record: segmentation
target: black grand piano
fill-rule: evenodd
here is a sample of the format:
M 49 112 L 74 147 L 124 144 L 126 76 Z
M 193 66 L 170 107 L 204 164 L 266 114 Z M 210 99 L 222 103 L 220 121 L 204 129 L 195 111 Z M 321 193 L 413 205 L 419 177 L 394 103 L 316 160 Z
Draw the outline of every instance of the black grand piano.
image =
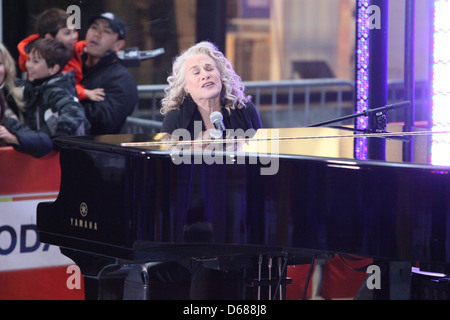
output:
M 394 261 L 402 261 L 426 271 L 450 273 L 450 165 L 433 163 L 432 150 L 438 142 L 449 141 L 448 134 L 433 134 L 425 130 L 412 130 L 389 124 L 385 135 L 356 135 L 351 131 L 333 128 L 307 128 L 261 129 L 251 138 L 199 147 L 174 144 L 163 134 L 134 134 L 58 138 L 56 142 L 60 148 L 61 182 L 59 195 L 53 203 L 39 203 L 37 210 L 37 225 L 40 241 L 59 246 L 62 252 L 78 264 L 85 278 L 86 298 L 189 299 L 189 290 L 185 284 L 193 275 L 187 266 L 193 261 L 202 268 L 222 272 L 238 283 L 241 299 L 272 298 L 281 293 L 290 280 L 285 277 L 285 265 L 309 263 L 316 257 L 338 254 L 349 254 L 373 258 L 374 264 L 385 266 Z M 382 152 L 375 158 L 357 156 L 355 149 L 364 144 L 381 146 Z M 390 298 L 383 285 L 381 298 Z M 267 294 L 260 293 L 264 286 L 271 288 Z

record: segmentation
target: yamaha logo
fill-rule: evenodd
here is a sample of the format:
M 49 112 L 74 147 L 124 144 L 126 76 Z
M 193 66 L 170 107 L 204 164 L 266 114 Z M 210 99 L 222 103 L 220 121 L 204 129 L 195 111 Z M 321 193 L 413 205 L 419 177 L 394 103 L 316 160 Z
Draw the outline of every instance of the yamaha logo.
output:
M 80 213 L 82 217 L 86 217 L 86 216 L 88 212 L 88 208 L 86 203 L 82 202 L 80 206 Z
M 88 207 L 86 203 L 82 202 L 80 205 L 79 209 L 80 215 L 83 217 L 79 219 L 77 218 L 70 218 L 70 225 L 73 227 L 96 231 L 98 230 L 98 226 L 96 221 L 89 220 L 85 219 L 81 219 L 86 217 L 88 213 Z

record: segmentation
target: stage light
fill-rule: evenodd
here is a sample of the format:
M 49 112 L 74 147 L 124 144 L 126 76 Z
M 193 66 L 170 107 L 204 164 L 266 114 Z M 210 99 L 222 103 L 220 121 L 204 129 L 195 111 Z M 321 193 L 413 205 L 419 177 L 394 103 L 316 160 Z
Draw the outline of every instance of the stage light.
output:
M 432 78 L 432 130 L 438 132 L 450 130 L 450 18 L 450 0 L 435 0 L 433 4 L 434 6 L 433 14 L 434 12 L 433 21 L 434 25 L 432 39 L 432 64 L 431 68 Z M 431 149 L 431 160 L 432 164 L 441 165 L 450 165 L 450 134 L 439 134 L 434 134 Z
M 365 0 L 357 0 L 356 33 L 356 93 L 356 113 L 362 112 L 368 109 L 369 87 L 369 22 L 367 10 L 369 6 L 369 1 Z M 355 157 L 358 159 L 367 159 L 367 138 L 357 138 L 355 148 Z M 367 117 L 359 117 L 356 121 L 356 128 L 361 130 L 368 129 L 368 121 Z

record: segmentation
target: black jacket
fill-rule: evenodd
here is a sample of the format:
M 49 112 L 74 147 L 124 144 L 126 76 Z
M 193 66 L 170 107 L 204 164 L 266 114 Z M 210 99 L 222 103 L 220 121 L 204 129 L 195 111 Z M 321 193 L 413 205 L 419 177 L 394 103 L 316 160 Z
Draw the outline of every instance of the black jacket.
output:
M 196 103 L 190 98 L 186 98 L 182 105 L 178 109 L 174 109 L 168 112 L 165 117 L 161 128 L 161 132 L 171 133 L 172 134 L 175 129 L 185 129 L 189 131 L 192 140 L 194 140 L 194 122 L 199 120 L 202 124 L 202 131 L 206 131 L 200 112 L 198 111 Z M 245 131 L 252 129 L 256 130 L 262 127 L 259 115 L 253 103 L 248 102 L 245 107 L 232 109 L 229 113 L 223 106 L 222 109 L 223 119 L 226 129 L 241 129 Z
M 27 153 L 35 157 L 42 157 L 51 151 L 54 147 L 51 139 L 58 136 L 71 135 L 84 135 L 89 128 L 89 124 L 85 116 L 84 111 L 76 96 L 74 77 L 73 73 L 59 74 L 45 79 L 36 80 L 32 82 L 25 80 L 24 87 L 25 112 L 23 114 L 25 124 L 21 123 L 14 119 L 7 119 L 5 127 L 19 139 L 20 146 L 12 145 L 15 149 L 21 152 Z
M 83 54 L 83 73 L 84 77 L 82 83 L 86 88 L 91 90 L 99 88 L 103 88 L 105 92 L 105 100 L 100 102 L 94 102 L 87 100 L 82 101 L 88 119 L 91 124 L 91 134 L 95 135 L 104 134 L 112 134 L 119 133 L 126 120 L 127 116 L 131 115 L 137 103 L 138 99 L 137 85 L 134 79 L 127 69 L 120 62 L 114 52 L 110 51 L 97 64 L 90 68 L 85 65 L 87 54 Z
M 82 107 L 78 100 L 75 88 L 75 80 L 73 71 L 65 74 L 59 73 L 48 78 L 36 80 L 32 82 L 28 81 L 24 82 L 24 94 L 25 106 L 24 119 L 25 123 L 30 129 L 40 131 L 45 133 L 52 137 L 68 135 L 85 135 L 89 129 L 89 125 Z
M 49 153 L 53 150 L 53 144 L 52 140 L 49 135 L 43 132 L 37 131 L 31 129 L 25 125 L 19 122 L 14 118 L 6 118 L 5 121 L 5 126 L 8 130 L 18 138 L 20 145 L 12 145 L 14 149 L 20 152 L 26 153 L 34 157 L 39 158 L 44 156 Z

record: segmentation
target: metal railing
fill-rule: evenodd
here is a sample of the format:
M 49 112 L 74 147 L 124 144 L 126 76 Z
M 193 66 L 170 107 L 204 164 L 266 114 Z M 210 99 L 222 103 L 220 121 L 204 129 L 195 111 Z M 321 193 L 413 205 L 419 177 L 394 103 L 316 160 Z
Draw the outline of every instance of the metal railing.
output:
M 333 79 L 308 79 L 273 81 L 258 81 L 244 82 L 246 89 L 246 94 L 252 96 L 252 100 L 259 112 L 264 126 L 273 128 L 305 126 L 311 124 L 344 116 L 354 112 L 354 83 L 348 80 L 331 78 Z M 133 115 L 129 117 L 123 131 L 128 133 L 155 132 L 159 131 L 163 117 L 160 113 L 160 101 L 163 97 L 166 84 L 158 85 L 138 85 L 139 103 Z M 402 100 L 402 96 L 398 93 L 403 84 L 397 81 L 391 81 L 388 86 L 389 104 Z M 423 81 L 418 81 L 416 87 L 419 92 L 426 90 L 427 83 Z M 419 100 L 416 96 L 416 105 L 425 104 L 426 95 L 420 94 Z
M 343 115 L 343 106 L 351 108 L 353 104 L 353 83 L 347 80 L 337 79 L 311 79 L 293 80 L 245 82 L 246 93 L 253 96 L 253 101 L 261 115 L 263 123 L 265 121 L 267 127 L 290 127 L 310 124 L 317 120 L 321 120 L 322 116 L 330 115 L 338 117 Z
M 333 111 L 333 115 L 340 116 L 345 101 L 349 107 L 353 104 L 353 83 L 347 80 L 335 79 L 303 79 L 301 80 L 265 81 L 260 81 L 244 82 L 246 89 L 246 94 L 250 95 L 261 116 L 263 123 L 265 127 L 277 127 L 296 126 L 309 124 L 316 117 L 312 117 L 312 112 L 313 108 L 319 108 L 321 112 L 316 112 L 316 114 L 323 114 L 326 108 L 331 106 Z M 138 85 L 139 99 L 139 103 L 127 126 L 130 127 L 134 125 L 137 127 L 145 123 L 136 119 L 146 119 L 157 122 L 163 120 L 159 112 L 160 106 L 160 101 L 164 94 L 164 90 L 168 85 Z M 149 123 L 150 127 L 156 123 Z
M 162 124 L 162 122 L 160 121 L 145 119 L 132 116 L 127 117 L 127 118 L 126 122 L 121 131 L 121 133 L 127 134 L 132 133 L 132 134 L 147 133 L 155 133 L 160 131 Z

